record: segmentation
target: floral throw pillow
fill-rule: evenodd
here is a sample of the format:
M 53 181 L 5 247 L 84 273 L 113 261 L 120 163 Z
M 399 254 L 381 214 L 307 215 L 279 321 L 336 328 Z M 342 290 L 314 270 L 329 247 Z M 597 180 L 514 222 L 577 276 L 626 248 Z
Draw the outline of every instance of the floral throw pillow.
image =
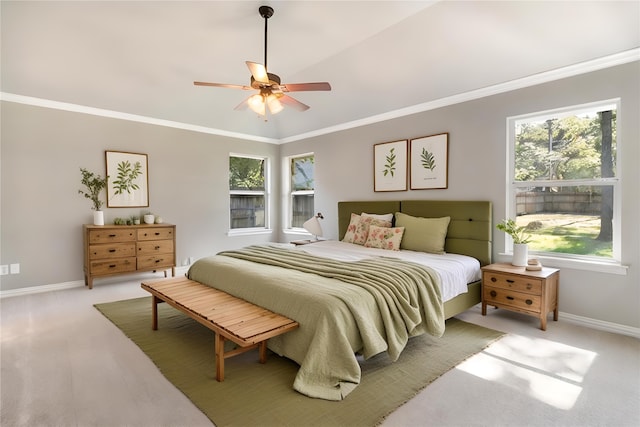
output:
M 344 242 L 362 245 L 366 242 L 368 235 L 370 226 L 373 225 L 381 227 L 391 227 L 391 221 L 389 221 L 370 216 L 360 215 L 352 213 L 351 216 L 350 223 L 344 236 L 342 241 Z
M 389 221 L 373 218 L 375 217 L 367 217 L 361 216 L 356 227 L 355 232 L 354 239 L 353 243 L 360 245 L 364 245 L 367 239 L 369 232 L 370 226 L 387 227 L 391 227 L 391 221 Z
M 349 225 L 345 234 L 343 238 L 343 242 L 352 243 L 354 243 L 356 230 L 358 224 L 360 220 L 360 215 L 359 215 L 352 213 L 351 216 Z
M 404 232 L 404 227 L 382 227 L 370 225 L 367 239 L 364 245 L 365 247 L 385 249 L 386 250 L 399 250 Z

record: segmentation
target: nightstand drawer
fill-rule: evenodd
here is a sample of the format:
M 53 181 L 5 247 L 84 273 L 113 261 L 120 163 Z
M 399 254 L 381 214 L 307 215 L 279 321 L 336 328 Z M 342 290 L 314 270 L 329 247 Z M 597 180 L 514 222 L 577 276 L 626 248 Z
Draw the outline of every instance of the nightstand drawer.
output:
M 507 289 L 497 288 L 490 286 L 483 286 L 483 301 L 489 305 L 508 306 L 514 308 L 539 313 L 541 308 L 541 297 L 537 295 L 528 294 L 516 292 Z
M 497 273 L 492 271 L 483 271 L 483 284 L 490 287 L 497 288 L 536 295 L 542 295 L 542 281 L 543 280 L 529 277 L 522 277 L 514 275 Z

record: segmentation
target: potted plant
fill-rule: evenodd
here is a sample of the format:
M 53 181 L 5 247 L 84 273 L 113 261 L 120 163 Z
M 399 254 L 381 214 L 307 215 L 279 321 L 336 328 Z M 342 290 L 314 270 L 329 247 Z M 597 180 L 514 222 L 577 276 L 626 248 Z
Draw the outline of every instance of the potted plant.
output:
M 86 191 L 82 190 L 78 190 L 78 193 L 83 195 L 85 198 L 90 199 L 93 205 L 92 208 L 94 211 L 94 225 L 104 225 L 104 216 L 101 208 L 103 204 L 102 200 L 100 200 L 100 192 L 107 187 L 108 175 L 104 178 L 91 172 L 84 168 L 80 168 L 82 177 L 81 182 L 86 188 Z
M 528 259 L 528 243 L 532 237 L 525 226 L 517 226 L 516 222 L 512 219 L 505 219 L 496 225 L 496 228 L 511 236 L 514 244 L 512 261 L 512 265 L 517 266 L 526 266 Z

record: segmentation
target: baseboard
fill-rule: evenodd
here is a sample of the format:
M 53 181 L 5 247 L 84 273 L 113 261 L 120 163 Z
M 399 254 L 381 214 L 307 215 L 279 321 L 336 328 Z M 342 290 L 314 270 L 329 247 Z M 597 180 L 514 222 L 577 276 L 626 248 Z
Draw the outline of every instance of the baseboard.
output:
M 67 289 L 79 287 L 84 287 L 85 285 L 83 280 L 79 280 L 77 281 L 65 282 L 56 284 L 42 285 L 3 291 L 0 291 L 0 299 L 10 297 L 54 291 Z
M 564 321 L 591 328 L 628 336 L 640 339 L 640 328 L 636 328 L 628 326 L 585 317 L 563 312 L 560 312 L 560 318 Z M 62 282 L 64 283 L 45 285 L 4 291 L 0 291 L 0 299 L 4 298 L 61 290 L 84 286 L 84 280 L 78 280 L 80 281 Z M 175 268 L 176 277 L 187 274 L 189 266 L 180 266 Z
M 56 284 L 42 285 L 3 291 L 0 291 L 0 299 L 5 298 L 54 291 L 62 290 L 85 286 L 84 280 L 80 280 L 76 281 L 64 282 Z M 175 268 L 175 273 L 176 277 L 184 275 L 188 272 L 189 266 L 180 266 Z M 117 279 L 112 278 L 100 280 L 110 280 L 116 282 L 128 281 L 135 280 L 135 278 L 126 280 L 119 276 Z
M 559 313 L 560 320 L 575 324 L 582 326 L 628 336 L 640 339 L 640 328 L 636 328 L 629 326 L 608 322 L 563 312 Z

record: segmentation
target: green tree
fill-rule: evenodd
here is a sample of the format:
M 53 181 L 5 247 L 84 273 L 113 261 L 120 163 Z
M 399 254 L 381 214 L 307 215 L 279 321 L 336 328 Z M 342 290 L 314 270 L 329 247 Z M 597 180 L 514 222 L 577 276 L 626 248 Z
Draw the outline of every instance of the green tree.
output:
M 264 160 L 244 157 L 232 157 L 230 159 L 230 165 L 229 170 L 230 172 L 229 179 L 230 190 L 264 190 L 265 185 L 264 178 Z

